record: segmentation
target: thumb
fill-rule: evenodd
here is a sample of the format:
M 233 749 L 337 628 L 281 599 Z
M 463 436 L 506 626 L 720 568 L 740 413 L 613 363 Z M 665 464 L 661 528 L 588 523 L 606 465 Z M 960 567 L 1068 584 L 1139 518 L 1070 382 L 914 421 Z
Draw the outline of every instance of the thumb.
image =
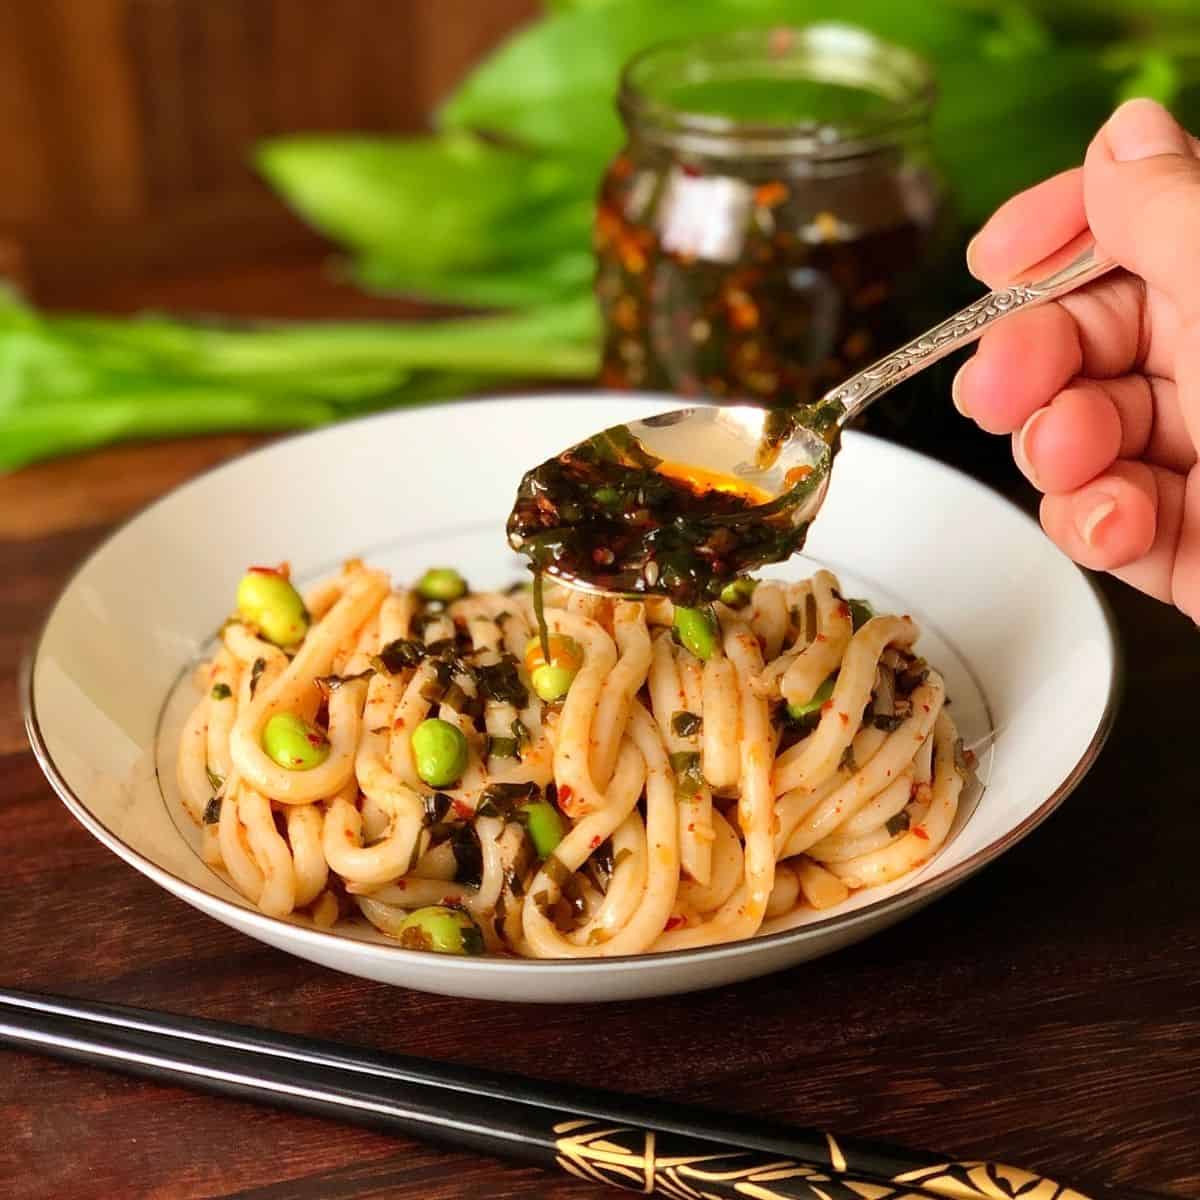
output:
M 1124 267 L 1167 295 L 1176 305 L 1185 321 L 1200 316 L 1200 163 L 1193 140 L 1161 105 L 1147 99 L 1133 99 L 1121 105 L 1093 139 L 1085 160 L 1083 176 L 1085 207 L 1089 224 L 1100 246 Z

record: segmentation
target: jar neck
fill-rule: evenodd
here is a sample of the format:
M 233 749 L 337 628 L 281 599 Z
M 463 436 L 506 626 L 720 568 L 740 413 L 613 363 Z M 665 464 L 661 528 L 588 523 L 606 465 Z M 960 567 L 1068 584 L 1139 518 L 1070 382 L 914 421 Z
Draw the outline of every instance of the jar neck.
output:
M 931 72 L 923 61 L 906 50 L 882 42 L 861 30 L 839 25 L 820 25 L 798 30 L 747 31 L 719 39 L 703 38 L 655 47 L 634 59 L 624 71 L 617 103 L 631 140 L 674 156 L 713 163 L 786 161 L 791 172 L 836 173 L 859 169 L 926 139 L 935 93 Z M 749 112 L 767 96 L 798 96 L 797 105 L 812 104 L 812 111 L 783 118 L 776 112 Z M 848 111 L 847 98 L 853 98 L 861 111 Z

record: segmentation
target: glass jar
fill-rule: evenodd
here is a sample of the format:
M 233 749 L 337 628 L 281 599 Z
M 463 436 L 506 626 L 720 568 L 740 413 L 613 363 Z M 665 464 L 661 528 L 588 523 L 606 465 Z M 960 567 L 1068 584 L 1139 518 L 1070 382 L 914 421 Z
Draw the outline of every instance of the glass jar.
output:
M 904 313 L 939 219 L 940 187 L 928 161 L 927 133 L 935 89 L 929 69 L 917 56 L 849 26 L 825 25 L 748 32 L 658 46 L 633 59 L 624 73 L 618 102 L 629 137 L 602 182 L 596 222 L 597 291 L 606 326 L 602 382 L 608 386 L 791 404 L 813 399 L 910 334 Z

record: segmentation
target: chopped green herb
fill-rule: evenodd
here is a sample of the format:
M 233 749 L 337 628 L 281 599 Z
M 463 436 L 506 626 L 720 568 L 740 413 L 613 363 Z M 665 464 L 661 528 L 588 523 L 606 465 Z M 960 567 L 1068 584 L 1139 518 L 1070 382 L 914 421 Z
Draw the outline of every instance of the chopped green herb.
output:
M 376 673 L 374 668 L 368 668 L 361 672 L 350 675 L 331 675 L 316 677 L 314 681 L 320 690 L 328 695 L 346 684 L 371 678 Z
M 254 660 L 251 669 L 249 689 L 250 698 L 254 697 L 260 678 L 266 666 L 266 659 L 259 657 Z
M 482 791 L 477 801 L 476 812 L 480 815 L 501 817 L 507 820 L 521 820 L 523 806 L 536 800 L 540 795 L 540 790 L 534 782 L 492 783 Z
M 693 796 L 704 786 L 705 781 L 701 772 L 701 755 L 695 752 L 682 751 L 669 754 L 670 765 L 676 776 L 677 783 L 676 792 L 677 798 L 687 798 Z
M 424 823 L 427 827 L 442 823 L 452 804 L 452 798 L 441 792 L 434 792 L 422 794 Z
M 874 617 L 874 610 L 868 601 L 860 599 L 850 599 L 848 603 L 850 610 L 853 631 L 857 631 L 868 621 Z
M 671 720 L 672 732 L 679 737 L 691 737 L 698 733 L 702 726 L 702 719 L 698 714 L 685 710 L 681 710 L 674 713 Z
M 214 792 L 218 792 L 223 787 L 225 780 L 218 774 L 214 772 L 211 768 L 206 766 L 205 768 L 208 781 Z
M 845 749 L 839 762 L 839 770 L 846 771 L 851 774 L 856 774 L 859 768 L 853 752 L 853 745 L 849 744 Z
M 908 830 L 911 825 L 911 816 L 908 809 L 903 809 L 888 819 L 885 826 L 887 833 L 893 837 Z
M 381 673 L 394 675 L 420 664 L 426 656 L 426 648 L 419 642 L 409 639 L 396 639 L 382 647 L 378 654 L 371 658 L 372 666 Z
M 908 695 L 927 680 L 929 672 L 928 665 L 923 658 L 915 658 L 909 666 L 896 674 L 895 679 L 897 692 L 903 695 Z
M 223 682 L 219 682 L 213 685 L 210 694 L 213 700 L 222 700 L 229 699 L 232 695 L 232 690 L 229 685 Z
M 480 886 L 482 881 L 482 853 L 477 833 L 472 823 L 454 827 L 450 841 L 451 848 L 456 862 L 455 881 L 469 887 L 476 888 Z
M 505 654 L 496 663 L 476 666 L 472 670 L 481 695 L 486 699 L 510 703 L 519 708 L 524 707 L 528 702 L 528 691 L 519 676 L 517 659 L 510 654 Z
M 209 800 L 204 810 L 202 820 L 205 825 L 213 825 L 219 823 L 222 806 L 222 796 L 218 794 L 214 794 Z

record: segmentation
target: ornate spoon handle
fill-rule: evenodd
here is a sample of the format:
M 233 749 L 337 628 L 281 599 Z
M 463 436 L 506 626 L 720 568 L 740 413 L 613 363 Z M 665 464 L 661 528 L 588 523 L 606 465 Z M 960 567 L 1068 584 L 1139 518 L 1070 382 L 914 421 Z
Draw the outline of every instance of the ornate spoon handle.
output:
M 856 374 L 825 395 L 821 403 L 822 409 L 842 410 L 837 419 L 844 425 L 887 391 L 961 347 L 978 340 L 989 326 L 1017 311 L 1052 300 L 1104 274 L 1118 266 L 1112 259 L 1097 257 L 1095 244 L 1089 233 L 1043 264 L 1044 275 L 1035 280 L 1017 284 L 989 293 Z

